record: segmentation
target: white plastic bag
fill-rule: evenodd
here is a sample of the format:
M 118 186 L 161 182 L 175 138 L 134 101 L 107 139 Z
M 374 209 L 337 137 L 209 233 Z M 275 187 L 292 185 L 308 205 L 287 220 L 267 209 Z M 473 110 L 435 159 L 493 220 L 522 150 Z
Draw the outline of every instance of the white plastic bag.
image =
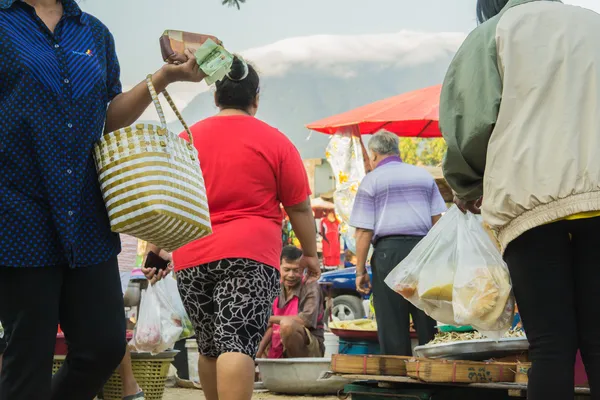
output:
M 456 237 L 458 222 L 461 212 L 456 208 L 450 208 L 442 217 L 423 240 L 421 240 L 408 256 L 389 274 L 385 281 L 391 288 L 436 320 L 447 324 L 456 325 L 453 314 L 451 299 L 452 288 L 456 263 Z M 421 293 L 429 294 L 430 298 L 422 298 Z M 449 296 L 441 295 L 443 291 L 450 292 Z
M 195 333 L 192 323 L 186 311 L 179 293 L 176 280 L 170 273 L 169 275 L 155 284 L 156 290 L 161 291 L 160 295 L 169 299 L 174 312 L 171 316 L 175 324 L 182 327 L 182 332 L 179 338 L 179 340 L 193 337 Z
M 513 322 L 514 304 L 511 294 L 511 288 L 509 271 L 500 254 L 483 226 L 483 222 L 480 217 L 467 212 L 458 224 L 457 247 L 457 266 L 453 288 L 453 300 L 454 318 L 456 322 L 462 325 L 472 325 L 485 332 L 494 332 L 508 330 Z
M 178 314 L 173 306 L 171 298 L 165 294 L 163 290 L 158 289 L 150 285 L 142 297 L 142 301 L 140 307 L 140 313 L 134 333 L 133 344 L 136 349 L 141 352 L 148 352 L 154 354 L 158 354 L 172 348 L 179 339 L 183 330 L 181 324 L 178 324 L 173 316 Z
M 489 337 L 500 337 L 510 328 L 514 311 L 514 301 L 511 295 L 511 286 L 507 266 L 485 230 L 479 217 L 469 213 L 464 214 L 454 205 L 449 209 L 428 234 L 413 250 L 388 276 L 385 281 L 387 285 L 437 321 L 454 326 L 471 325 Z
M 134 332 L 134 336 L 132 341 L 133 346 L 140 352 L 153 352 L 162 344 L 161 331 L 161 323 L 160 306 L 157 298 L 151 285 L 150 285 L 143 295 L 141 301 L 139 314 Z

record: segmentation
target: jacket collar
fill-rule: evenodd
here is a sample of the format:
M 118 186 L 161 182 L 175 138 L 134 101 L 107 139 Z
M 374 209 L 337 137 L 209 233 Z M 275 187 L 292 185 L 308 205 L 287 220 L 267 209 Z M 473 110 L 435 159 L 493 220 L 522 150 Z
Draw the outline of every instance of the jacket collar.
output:
M 560 0 L 509 0 L 509 1 L 506 5 L 502 11 L 504 12 L 505 11 L 513 7 L 535 1 L 547 1 L 558 2 L 562 3 L 562 1 Z
M 85 21 L 83 12 L 75 0 L 61 0 L 64 10 L 64 16 L 69 17 L 79 17 L 82 23 Z M 21 0 L 0 0 L 0 10 L 8 9 L 12 7 L 16 3 L 23 1 Z

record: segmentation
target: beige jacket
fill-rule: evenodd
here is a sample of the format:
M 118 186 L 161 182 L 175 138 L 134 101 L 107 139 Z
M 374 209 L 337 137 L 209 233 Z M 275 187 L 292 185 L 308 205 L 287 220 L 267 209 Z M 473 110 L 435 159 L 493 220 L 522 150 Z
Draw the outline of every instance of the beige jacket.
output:
M 577 213 L 600 210 L 600 16 L 592 11 L 551 0 L 511 0 L 499 15 L 476 28 L 468 37 L 452 62 L 443 86 L 440 108 L 440 126 L 448 145 L 448 152 L 444 161 L 444 175 L 459 197 L 469 201 L 483 196 L 482 213 L 485 221 L 496 233 L 503 250 L 513 240 L 530 229 Z

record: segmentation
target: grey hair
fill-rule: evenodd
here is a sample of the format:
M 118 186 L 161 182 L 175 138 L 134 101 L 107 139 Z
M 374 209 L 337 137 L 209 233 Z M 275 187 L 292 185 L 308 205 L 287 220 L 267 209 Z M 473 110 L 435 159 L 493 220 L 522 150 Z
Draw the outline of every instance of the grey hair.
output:
M 398 136 L 390 132 L 386 131 L 380 131 L 374 135 L 369 141 L 368 146 L 370 151 L 377 154 L 385 156 L 400 155 L 399 144 L 399 140 Z

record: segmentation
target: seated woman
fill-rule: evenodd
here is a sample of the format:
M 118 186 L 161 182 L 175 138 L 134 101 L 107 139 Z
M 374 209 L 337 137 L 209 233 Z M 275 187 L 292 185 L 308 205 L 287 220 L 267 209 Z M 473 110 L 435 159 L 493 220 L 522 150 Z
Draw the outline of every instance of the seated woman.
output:
M 302 257 L 302 251 L 294 246 L 286 246 L 282 252 L 280 268 L 282 283 L 280 296 L 275 300 L 273 307 L 273 314 L 269 321 L 269 328 L 260 345 L 257 357 L 262 358 L 291 358 L 324 357 L 324 326 L 323 322 L 324 312 L 322 291 L 317 282 L 306 283 L 299 261 Z

